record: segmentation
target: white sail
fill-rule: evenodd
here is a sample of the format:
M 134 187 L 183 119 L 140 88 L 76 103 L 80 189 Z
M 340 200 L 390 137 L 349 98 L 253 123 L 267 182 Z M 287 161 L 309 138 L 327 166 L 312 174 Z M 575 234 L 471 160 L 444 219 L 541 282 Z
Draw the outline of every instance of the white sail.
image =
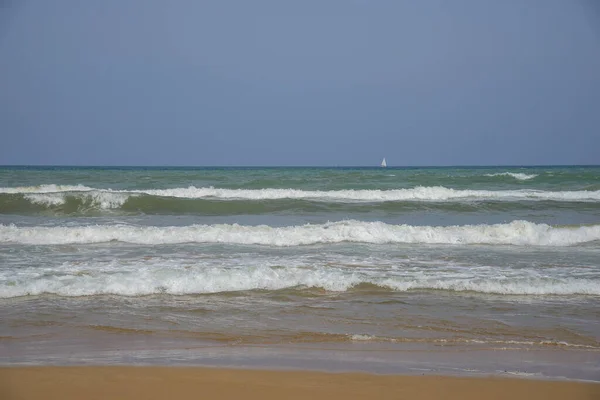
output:
M 387 167 L 387 165 L 385 157 L 384 157 L 381 163 L 381 167 Z

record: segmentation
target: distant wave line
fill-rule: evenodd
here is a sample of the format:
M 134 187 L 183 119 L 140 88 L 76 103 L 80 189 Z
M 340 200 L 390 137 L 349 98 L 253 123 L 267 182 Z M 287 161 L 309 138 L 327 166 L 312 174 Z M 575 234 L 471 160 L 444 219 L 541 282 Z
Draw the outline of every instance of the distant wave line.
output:
M 30 201 L 39 204 L 55 205 L 64 204 L 67 196 L 78 196 L 90 199 L 104 208 L 118 208 L 131 196 L 147 195 L 165 197 L 193 199 L 240 200 L 258 201 L 263 200 L 294 199 L 335 202 L 391 202 L 396 201 L 417 202 L 422 201 L 437 202 L 488 201 L 537 201 L 541 200 L 565 202 L 600 202 L 600 190 L 592 191 L 587 190 L 567 191 L 548 191 L 528 189 L 510 190 L 486 190 L 454 189 L 441 186 L 424 187 L 420 186 L 411 188 L 382 190 L 378 189 L 354 189 L 322 191 L 318 190 L 284 189 L 269 188 L 261 189 L 234 189 L 207 187 L 194 187 L 165 189 L 121 190 L 93 188 L 81 185 L 42 185 L 26 187 L 8 187 L 0 188 L 0 193 L 9 194 L 20 194 Z
M 492 177 L 504 176 L 508 176 L 519 180 L 529 180 L 537 177 L 539 175 L 537 174 L 513 173 L 514 172 L 503 172 L 501 173 L 485 174 L 485 176 Z

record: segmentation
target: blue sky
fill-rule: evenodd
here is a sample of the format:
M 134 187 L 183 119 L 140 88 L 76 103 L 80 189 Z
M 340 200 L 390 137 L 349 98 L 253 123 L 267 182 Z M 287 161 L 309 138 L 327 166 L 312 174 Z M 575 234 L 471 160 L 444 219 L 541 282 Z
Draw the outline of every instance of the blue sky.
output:
M 0 83 L 0 164 L 123 165 L 377 165 L 384 155 L 390 165 L 600 164 L 600 8 L 594 0 L 458 0 L 388 1 L 344 0 L 267 1 L 123 0 L 85 1 L 75 0 L 0 0 Z

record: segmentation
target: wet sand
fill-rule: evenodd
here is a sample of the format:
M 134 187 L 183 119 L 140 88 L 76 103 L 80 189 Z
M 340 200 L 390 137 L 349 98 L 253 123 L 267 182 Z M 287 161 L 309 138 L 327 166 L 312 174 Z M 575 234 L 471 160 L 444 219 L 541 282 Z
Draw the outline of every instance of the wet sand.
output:
M 333 373 L 302 371 L 277 371 L 174 367 L 10 367 L 0 368 L 0 398 L 4 400 L 23 399 L 174 399 L 196 399 L 200 398 L 219 399 L 345 399 L 387 398 L 392 399 L 513 399 L 543 400 L 562 399 L 600 399 L 600 384 L 569 381 L 554 381 L 496 378 L 472 378 L 458 377 L 383 375 L 351 373 Z

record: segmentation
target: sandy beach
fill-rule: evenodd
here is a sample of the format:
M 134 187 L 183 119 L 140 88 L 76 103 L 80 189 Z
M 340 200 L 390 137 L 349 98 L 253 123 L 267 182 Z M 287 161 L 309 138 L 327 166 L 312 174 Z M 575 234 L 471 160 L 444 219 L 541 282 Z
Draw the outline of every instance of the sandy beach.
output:
M 334 373 L 299 371 L 276 371 L 166 367 L 121 367 L 16 367 L 0 368 L 0 398 L 5 400 L 22 399 L 165 399 L 209 398 L 214 399 L 363 399 L 367 398 L 412 399 L 529 399 L 600 399 L 600 384 L 568 381 L 552 381 L 517 379 L 382 375 L 350 373 Z

